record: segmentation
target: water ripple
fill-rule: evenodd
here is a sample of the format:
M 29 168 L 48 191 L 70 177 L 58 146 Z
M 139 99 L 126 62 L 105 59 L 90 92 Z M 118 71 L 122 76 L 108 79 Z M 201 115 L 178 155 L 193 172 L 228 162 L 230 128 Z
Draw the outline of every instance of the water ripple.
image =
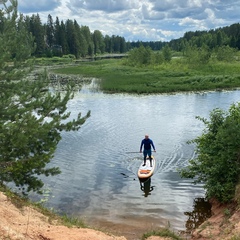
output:
M 71 113 L 71 117 L 75 117 L 80 111 L 84 115 L 90 110 L 92 115 L 77 132 L 62 132 L 62 139 L 59 144 L 53 160 L 49 166 L 59 166 L 63 174 L 50 178 L 43 178 L 45 183 L 51 190 L 51 198 L 49 198 L 48 205 L 57 211 L 80 217 L 85 217 L 89 222 L 100 218 L 109 221 L 124 222 L 130 225 L 139 223 L 141 219 L 148 219 L 149 223 L 157 221 L 159 226 L 170 220 L 172 228 L 183 229 L 186 218 L 184 212 L 192 210 L 194 198 L 203 197 L 205 192 L 202 185 L 192 185 L 191 181 L 180 178 L 177 169 L 188 165 L 188 160 L 194 157 L 194 147 L 185 143 L 200 134 L 203 127 L 195 118 L 195 116 L 206 117 L 209 111 L 214 107 L 228 107 L 234 99 L 239 99 L 240 91 L 232 93 L 212 93 L 201 96 L 193 94 L 133 96 L 122 94 L 109 95 L 83 88 L 69 104 L 68 108 Z M 140 143 L 146 132 L 153 140 L 157 151 L 154 155 L 157 165 L 156 170 L 148 186 L 151 191 L 146 192 L 137 178 L 137 171 L 143 157 L 139 152 Z

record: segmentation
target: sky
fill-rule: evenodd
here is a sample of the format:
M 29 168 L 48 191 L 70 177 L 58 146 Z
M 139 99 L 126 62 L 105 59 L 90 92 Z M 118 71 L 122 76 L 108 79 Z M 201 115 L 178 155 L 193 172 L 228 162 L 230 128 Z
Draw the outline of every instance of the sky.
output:
M 49 13 L 55 22 L 57 17 L 65 22 L 67 19 L 76 20 L 80 26 L 89 26 L 91 33 L 95 30 L 100 30 L 103 35 L 117 35 L 125 38 L 126 41 L 169 41 L 173 39 L 177 39 L 183 36 L 185 32 L 192 31 L 210 30 L 240 22 L 240 0 L 18 0 L 18 10 L 25 15 L 39 14 L 43 23 L 46 23 Z

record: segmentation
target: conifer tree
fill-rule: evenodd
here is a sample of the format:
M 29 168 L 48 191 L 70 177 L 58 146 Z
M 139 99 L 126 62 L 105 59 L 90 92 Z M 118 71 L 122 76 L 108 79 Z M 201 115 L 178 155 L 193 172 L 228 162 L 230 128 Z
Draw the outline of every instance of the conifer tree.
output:
M 49 13 L 47 21 L 46 30 L 47 41 L 48 47 L 52 47 L 54 43 L 54 36 L 55 32 L 53 20 L 51 15 Z
M 99 30 L 95 30 L 93 34 L 94 49 L 94 53 L 95 55 L 98 54 L 104 53 L 105 49 L 105 47 L 104 38 L 102 34 Z
M 87 53 L 90 57 L 91 56 L 93 55 L 94 45 L 92 37 L 92 35 L 88 26 L 81 26 L 81 32 L 85 38 L 88 45 L 87 47 L 88 49 Z
M 27 33 L 26 28 L 22 20 L 22 16 L 19 17 L 17 13 L 17 0 L 1 1 L 3 8 L 0 12 L 1 21 L 0 22 L 0 50 L 2 54 L 0 56 L 0 183 L 13 182 L 17 186 L 27 192 L 31 190 L 41 192 L 43 183 L 39 177 L 42 174 L 46 176 L 53 175 L 60 173 L 60 169 L 56 167 L 50 167 L 46 165 L 51 161 L 58 143 L 61 139 L 61 131 L 67 131 L 78 130 L 90 115 L 89 111 L 86 116 L 82 117 L 80 113 L 76 119 L 69 121 L 70 112 L 67 112 L 67 102 L 73 97 L 70 85 L 65 94 L 55 93 L 48 91 L 48 82 L 44 73 L 38 80 L 28 80 L 20 78 L 19 72 L 22 73 L 22 69 L 28 69 L 24 66 L 34 49 L 31 34 Z M 16 78 L 17 81 L 11 80 Z
M 39 15 L 39 14 L 35 15 L 32 15 L 30 19 L 30 21 L 29 28 L 30 26 L 29 32 L 31 32 L 34 37 L 34 39 L 36 46 L 35 55 L 38 56 L 43 56 L 43 55 L 45 52 L 47 46 L 46 44 L 45 37 L 45 33 L 44 28 L 42 24 L 41 19 Z

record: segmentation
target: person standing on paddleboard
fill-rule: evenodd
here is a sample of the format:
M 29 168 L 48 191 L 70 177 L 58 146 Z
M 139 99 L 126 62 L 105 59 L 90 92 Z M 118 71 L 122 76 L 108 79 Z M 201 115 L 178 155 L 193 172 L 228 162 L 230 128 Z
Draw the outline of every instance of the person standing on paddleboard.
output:
M 144 164 L 141 166 L 145 166 L 146 164 L 146 159 L 148 155 L 150 162 L 150 164 L 151 168 L 152 166 L 152 161 L 151 154 L 152 156 L 151 147 L 152 146 L 154 150 L 154 152 L 156 152 L 154 144 L 152 140 L 150 139 L 148 134 L 146 134 L 144 139 L 141 142 L 140 149 L 140 153 L 142 153 L 142 147 L 144 146 L 143 154 L 144 156 Z

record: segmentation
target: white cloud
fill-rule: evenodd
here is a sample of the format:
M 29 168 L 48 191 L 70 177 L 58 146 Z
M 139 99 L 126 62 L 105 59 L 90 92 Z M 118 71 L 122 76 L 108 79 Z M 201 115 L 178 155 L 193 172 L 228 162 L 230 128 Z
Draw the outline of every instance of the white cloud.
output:
M 144 4 L 142 6 L 142 10 L 143 18 L 147 20 L 158 20 L 165 19 L 166 17 L 166 12 L 162 12 L 154 11 L 150 5 Z
M 160 40 L 165 41 L 181 37 L 186 31 L 207 30 L 214 28 L 226 26 L 239 22 L 240 0 L 174 0 L 43 0 L 39 1 L 31 0 L 19 0 L 19 10 L 26 14 L 35 13 L 39 13 L 41 18 L 47 19 L 48 14 L 52 14 L 53 20 L 57 15 L 60 20 L 75 19 L 81 25 L 89 26 L 91 31 L 100 30 L 103 34 L 124 36 L 126 40 L 134 40 L 153 41 Z
M 95 11 L 112 12 L 122 11 L 131 9 L 138 8 L 140 5 L 139 1 L 135 0 L 70 0 L 68 6 L 71 8 L 79 8 L 91 11 Z
M 202 20 L 198 20 L 188 17 L 187 17 L 183 19 L 179 22 L 180 27 L 181 26 L 187 26 L 189 28 L 196 27 L 197 25 L 198 30 L 205 30 L 204 23 Z

